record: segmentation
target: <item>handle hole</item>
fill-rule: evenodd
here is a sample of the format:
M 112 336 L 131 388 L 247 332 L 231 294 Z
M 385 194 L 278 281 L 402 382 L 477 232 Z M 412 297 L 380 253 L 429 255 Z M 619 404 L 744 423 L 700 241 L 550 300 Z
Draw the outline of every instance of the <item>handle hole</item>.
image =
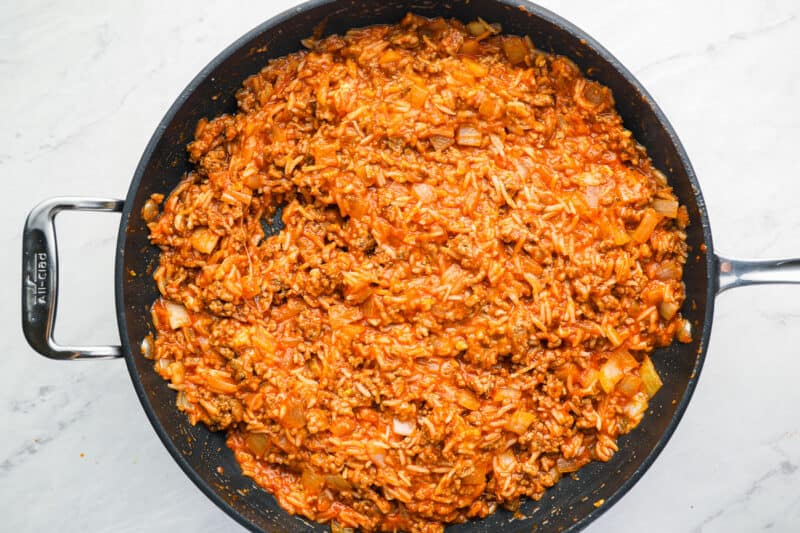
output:
M 59 269 L 59 286 L 58 307 L 54 335 L 57 342 L 66 345 L 100 345 L 119 344 L 114 302 L 114 268 L 115 248 L 120 215 L 116 213 L 93 213 L 73 211 L 65 211 L 58 214 L 55 219 L 58 247 Z

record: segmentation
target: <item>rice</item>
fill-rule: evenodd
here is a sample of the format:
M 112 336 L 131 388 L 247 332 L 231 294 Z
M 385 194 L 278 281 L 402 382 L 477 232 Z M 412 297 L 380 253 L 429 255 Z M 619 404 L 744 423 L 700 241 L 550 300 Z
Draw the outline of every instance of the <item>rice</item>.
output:
M 178 406 L 191 420 L 228 433 L 227 441 L 242 469 L 291 513 L 364 531 L 440 532 L 446 524 L 487 516 L 499 506 L 515 510 L 523 497 L 537 499 L 562 476 L 593 460 L 608 461 L 617 450 L 616 437 L 635 428 L 661 383 L 648 357 L 655 347 L 690 338 L 679 308 L 686 298 L 681 273 L 686 259 L 687 212 L 615 112 L 610 90 L 585 78 L 570 60 L 535 50 L 529 39 L 499 34 L 497 26 L 408 16 L 398 25 L 353 29 L 343 36 L 304 40 L 307 50 L 272 61 L 237 93 L 238 113 L 200 121 L 188 150 L 195 167 L 164 201 L 156 196 L 147 205 L 152 243 L 162 248 L 154 278 L 162 295 L 152 306 L 155 339 L 146 346 L 158 373 L 180 391 Z M 263 228 L 281 205 L 283 229 L 268 236 Z

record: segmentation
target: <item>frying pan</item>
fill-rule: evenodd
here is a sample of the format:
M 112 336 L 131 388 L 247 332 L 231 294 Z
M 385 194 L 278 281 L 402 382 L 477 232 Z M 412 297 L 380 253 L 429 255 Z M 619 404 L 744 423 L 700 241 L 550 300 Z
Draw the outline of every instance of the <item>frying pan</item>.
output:
M 55 359 L 99 359 L 124 357 L 137 395 L 158 436 L 183 471 L 216 504 L 249 530 L 270 532 L 327 531 L 327 527 L 285 513 L 272 497 L 242 475 L 222 433 L 210 432 L 204 425 L 192 426 L 175 405 L 175 394 L 139 353 L 140 342 L 151 330 L 149 307 L 159 294 L 151 275 L 159 251 L 149 244 L 147 226 L 139 213 L 152 193 L 169 193 L 189 169 L 185 148 L 199 119 L 237 111 L 234 94 L 245 78 L 259 71 L 269 60 L 298 50 L 300 38 L 310 35 L 323 22 L 324 34 L 341 33 L 352 27 L 397 22 L 409 10 L 425 16 L 455 17 L 467 22 L 478 17 L 501 24 L 505 32 L 530 36 L 538 48 L 569 57 L 589 76 L 612 89 L 620 115 L 637 140 L 646 147 L 656 167 L 663 171 L 691 218 L 686 237 L 691 249 L 684 273 L 687 297 L 682 313 L 693 325 L 693 342 L 658 349 L 652 358 L 664 383 L 638 428 L 619 439 L 620 451 L 607 463 L 592 462 L 581 470 L 578 478 L 565 477 L 539 501 L 524 501 L 520 510 L 524 518 L 515 518 L 503 509 L 484 519 L 448 527 L 449 532 L 579 531 L 621 498 L 652 464 L 675 430 L 694 391 L 704 361 L 712 323 L 715 295 L 730 288 L 755 283 L 800 283 L 800 260 L 742 261 L 715 255 L 708 217 L 698 181 L 680 141 L 660 109 L 632 74 L 595 40 L 569 22 L 532 3 L 503 0 L 473 0 L 465 2 L 426 0 L 314 0 L 278 15 L 237 40 L 204 68 L 178 97 L 156 129 L 136 169 L 125 200 L 68 197 L 47 200 L 30 211 L 23 234 L 22 323 L 27 342 L 40 354 Z M 53 340 L 58 290 L 58 273 L 54 215 L 63 210 L 122 211 L 116 250 L 115 281 L 116 312 L 122 346 L 61 346 Z M 605 500 L 598 508 L 593 502 Z

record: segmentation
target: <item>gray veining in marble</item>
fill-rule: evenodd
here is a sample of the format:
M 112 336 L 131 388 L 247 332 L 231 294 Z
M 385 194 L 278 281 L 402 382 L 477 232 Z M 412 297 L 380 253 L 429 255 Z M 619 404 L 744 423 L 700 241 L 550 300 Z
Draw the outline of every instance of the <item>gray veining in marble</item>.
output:
M 64 193 L 122 197 L 145 144 L 167 107 L 199 69 L 238 36 L 294 2 L 287 0 L 132 2 L 41 0 L 14 2 L 0 0 L 0 166 L 5 203 L 0 212 L 0 245 L 4 251 L 0 288 L 7 301 L 0 309 L 0 359 L 0 490 L 4 504 L 2 531 L 121 532 L 242 531 L 191 484 L 163 449 L 140 408 L 122 362 L 58 363 L 38 357 L 26 346 L 19 327 L 20 231 L 27 211 L 43 198 Z M 717 248 L 730 256 L 800 256 L 800 31 L 800 3 L 786 0 L 721 2 L 611 0 L 606 2 L 549 0 L 542 3 L 588 31 L 629 67 L 659 102 L 688 148 L 706 196 Z M 588 529 L 592 532 L 800 532 L 800 526 L 800 287 L 770 287 L 734 290 L 719 297 L 708 362 L 686 416 L 661 457 L 629 494 Z M 62 261 L 61 309 L 56 334 L 63 342 L 117 342 L 113 310 L 113 252 L 117 215 L 64 215 L 58 222 Z

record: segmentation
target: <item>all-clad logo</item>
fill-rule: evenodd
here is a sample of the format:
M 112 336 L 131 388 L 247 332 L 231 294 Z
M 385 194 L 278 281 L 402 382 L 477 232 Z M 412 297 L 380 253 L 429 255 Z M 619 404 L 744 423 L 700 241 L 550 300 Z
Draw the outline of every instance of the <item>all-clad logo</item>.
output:
M 34 281 L 35 303 L 43 305 L 47 303 L 46 299 L 47 295 L 47 252 L 40 252 L 35 254 L 35 277 Z

